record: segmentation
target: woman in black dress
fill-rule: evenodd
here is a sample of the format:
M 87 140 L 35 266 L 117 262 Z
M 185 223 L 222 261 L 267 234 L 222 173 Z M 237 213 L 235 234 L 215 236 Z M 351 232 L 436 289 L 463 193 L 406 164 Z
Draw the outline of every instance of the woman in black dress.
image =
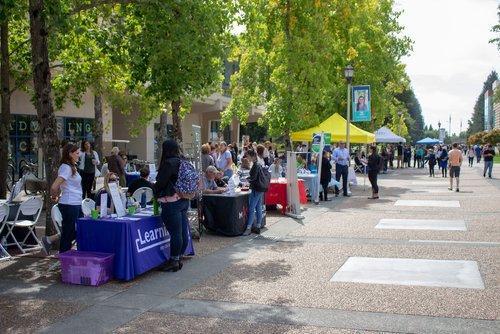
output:
M 370 153 L 368 157 L 368 163 L 367 161 L 368 169 L 368 177 L 370 182 L 372 186 L 372 196 L 368 199 L 377 199 L 380 197 L 378 196 L 379 188 L 377 182 L 378 175 L 379 171 L 381 158 L 377 152 L 377 147 L 373 145 L 374 146 L 370 146 Z
M 322 186 L 323 191 L 321 192 L 320 193 L 320 200 L 329 201 L 327 197 L 328 190 L 328 186 L 331 180 L 332 176 L 331 168 L 332 168 L 329 157 L 329 152 L 327 151 L 323 151 L 323 154 L 321 162 L 321 173 L 320 182 Z

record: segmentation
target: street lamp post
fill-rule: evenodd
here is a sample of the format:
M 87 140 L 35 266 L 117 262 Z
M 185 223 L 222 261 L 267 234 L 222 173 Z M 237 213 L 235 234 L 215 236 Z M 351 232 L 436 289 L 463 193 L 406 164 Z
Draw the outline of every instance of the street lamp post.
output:
M 349 158 L 350 156 L 350 129 L 351 97 L 351 86 L 352 80 L 354 76 L 354 68 L 350 65 L 349 65 L 345 67 L 344 72 L 344 76 L 348 84 L 347 89 L 347 112 L 346 133 L 346 147 L 349 153 Z M 349 159 L 349 165 L 350 163 L 350 157 Z
M 438 138 L 440 142 L 441 140 L 441 133 L 440 129 L 441 127 L 441 123 L 439 120 L 438 123 Z

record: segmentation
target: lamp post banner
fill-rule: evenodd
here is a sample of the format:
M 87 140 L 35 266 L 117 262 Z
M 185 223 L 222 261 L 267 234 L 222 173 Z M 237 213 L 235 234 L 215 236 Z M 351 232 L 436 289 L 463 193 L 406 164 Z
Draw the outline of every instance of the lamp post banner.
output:
M 353 113 L 352 122 L 358 122 L 371 121 L 371 91 L 369 85 L 365 85 L 361 86 L 352 86 L 352 107 Z

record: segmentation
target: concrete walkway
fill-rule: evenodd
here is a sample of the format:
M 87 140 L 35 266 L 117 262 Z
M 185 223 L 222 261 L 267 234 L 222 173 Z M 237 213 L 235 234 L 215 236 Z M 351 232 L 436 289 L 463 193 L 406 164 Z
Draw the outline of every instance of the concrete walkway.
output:
M 498 285 L 500 256 L 500 179 L 484 179 L 480 167 L 462 167 L 460 193 L 448 191 L 449 180 L 439 177 L 429 178 L 425 169 L 400 169 L 380 176 L 381 200 L 368 200 L 369 184 L 364 191 L 362 177 L 350 198 L 339 197 L 318 206 L 308 205 L 303 222 L 275 214 L 268 216 L 268 230 L 260 236 L 230 238 L 208 235 L 196 244 L 198 255 L 186 262 L 182 271 L 175 273 L 149 272 L 131 283 L 111 282 L 98 288 L 60 284 L 58 274 L 47 270 L 55 259 L 32 256 L 0 263 L 0 332 L 13 333 L 27 332 L 60 333 L 128 333 L 143 332 L 166 333 L 331 333 L 397 332 L 408 333 L 499 333 L 500 290 Z M 493 175 L 500 178 L 500 167 L 497 163 Z

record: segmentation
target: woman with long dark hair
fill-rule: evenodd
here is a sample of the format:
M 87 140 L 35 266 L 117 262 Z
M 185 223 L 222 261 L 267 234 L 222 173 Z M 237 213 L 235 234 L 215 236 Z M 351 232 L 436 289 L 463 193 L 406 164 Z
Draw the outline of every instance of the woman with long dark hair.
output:
M 372 187 L 372 196 L 368 199 L 379 199 L 378 191 L 379 193 L 379 188 L 377 183 L 378 175 L 380 168 L 380 164 L 381 158 L 378 154 L 376 145 L 372 145 L 370 148 L 370 152 L 367 163 L 368 169 L 368 177 Z
M 82 178 L 82 182 L 83 198 L 92 198 L 92 186 L 95 178 L 96 172 L 96 167 L 99 163 L 99 157 L 96 151 L 93 150 L 91 143 L 87 140 L 83 140 L 82 143 L 79 156 L 80 158 L 78 169 Z
M 160 203 L 162 209 L 161 216 L 166 228 L 170 235 L 170 259 L 162 266 L 159 269 L 163 271 L 177 271 L 182 269 L 181 255 L 184 254 L 188 244 L 188 231 L 189 227 L 188 223 L 187 212 L 189 205 L 189 200 L 180 197 L 176 192 L 174 186 L 178 178 L 179 170 L 181 161 L 181 157 L 179 145 L 173 140 L 166 140 L 162 146 L 162 153 L 154 190 L 156 197 Z
M 82 195 L 81 178 L 76 166 L 79 158 L 79 150 L 78 146 L 68 142 L 63 148 L 62 153 L 61 164 L 58 171 L 58 176 L 52 185 L 50 191 L 52 200 L 58 202 L 58 207 L 62 215 L 62 228 L 60 244 L 60 253 L 70 250 L 76 237 L 76 220 L 83 216 L 81 208 Z

